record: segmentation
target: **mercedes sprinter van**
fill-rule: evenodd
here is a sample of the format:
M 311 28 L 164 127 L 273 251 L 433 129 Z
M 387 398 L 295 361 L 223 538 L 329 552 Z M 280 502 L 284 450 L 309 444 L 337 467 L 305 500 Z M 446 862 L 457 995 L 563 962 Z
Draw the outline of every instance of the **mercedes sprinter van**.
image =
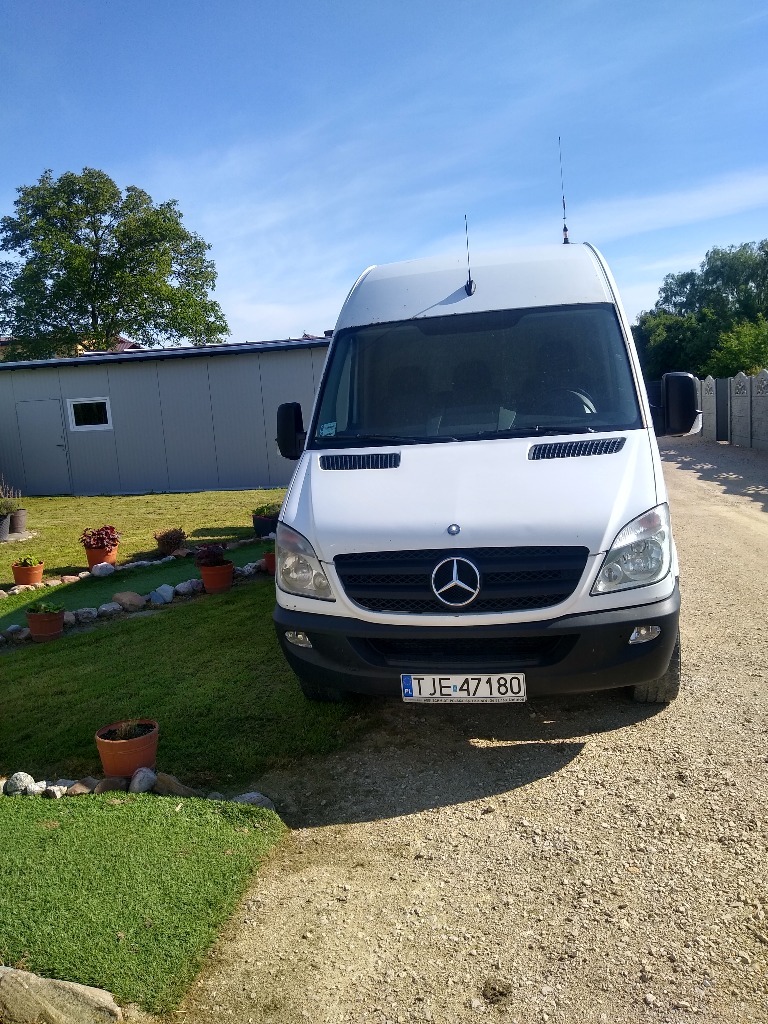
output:
M 689 374 L 669 374 L 662 383 L 662 404 L 650 408 L 627 318 L 608 267 L 593 246 L 572 244 L 521 250 L 474 260 L 470 278 L 460 259 L 430 259 L 371 267 L 354 284 L 339 315 L 308 427 L 296 402 L 278 410 L 278 443 L 283 456 L 298 460 L 278 522 L 275 625 L 283 652 L 309 699 L 333 700 L 348 692 L 387 695 L 422 703 L 522 701 L 539 695 L 631 687 L 636 700 L 668 703 L 678 692 L 680 672 L 678 565 L 656 433 L 686 433 L 698 428 L 697 383 Z

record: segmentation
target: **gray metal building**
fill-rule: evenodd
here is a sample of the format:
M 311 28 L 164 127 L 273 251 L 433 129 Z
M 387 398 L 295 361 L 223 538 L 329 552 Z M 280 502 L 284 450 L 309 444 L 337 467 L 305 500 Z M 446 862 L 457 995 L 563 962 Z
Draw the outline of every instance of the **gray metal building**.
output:
M 300 401 L 307 417 L 325 360 L 328 339 L 302 341 L 266 342 L 203 348 L 175 349 L 26 362 L 0 362 L 0 471 L 6 482 L 26 495 L 75 494 L 79 495 L 239 489 L 286 485 L 295 464 L 280 457 L 275 441 L 277 405 L 286 401 Z

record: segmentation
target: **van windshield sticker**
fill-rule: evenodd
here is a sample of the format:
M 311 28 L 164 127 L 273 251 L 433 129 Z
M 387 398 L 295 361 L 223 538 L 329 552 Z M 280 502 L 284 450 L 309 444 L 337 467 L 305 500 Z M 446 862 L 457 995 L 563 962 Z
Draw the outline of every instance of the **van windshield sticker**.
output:
M 335 421 L 320 424 L 318 431 L 318 436 L 324 437 L 329 436 L 334 436 L 336 433 L 337 425 Z

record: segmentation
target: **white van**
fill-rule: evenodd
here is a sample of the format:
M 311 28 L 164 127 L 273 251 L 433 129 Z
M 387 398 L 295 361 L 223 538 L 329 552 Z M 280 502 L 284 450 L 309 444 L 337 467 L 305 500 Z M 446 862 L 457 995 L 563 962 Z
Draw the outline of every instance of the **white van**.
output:
M 279 407 L 278 442 L 282 455 L 299 460 L 278 521 L 275 624 L 280 644 L 308 699 L 337 700 L 346 692 L 387 695 L 422 703 L 521 701 L 541 695 L 629 687 L 638 701 L 668 702 L 678 694 L 680 674 L 678 566 L 655 432 L 683 434 L 698 428 L 696 380 L 688 374 L 666 375 L 659 410 L 649 406 L 631 333 L 610 272 L 593 246 L 573 244 L 521 250 L 474 260 L 470 278 L 460 259 L 429 259 L 369 268 L 355 283 L 340 312 L 308 430 L 296 402 Z

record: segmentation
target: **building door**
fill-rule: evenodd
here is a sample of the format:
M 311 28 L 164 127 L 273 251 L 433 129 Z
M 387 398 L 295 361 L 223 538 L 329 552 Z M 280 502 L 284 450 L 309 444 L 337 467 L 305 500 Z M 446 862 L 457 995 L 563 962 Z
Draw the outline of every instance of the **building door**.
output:
M 72 494 L 67 442 L 60 400 L 56 399 L 17 401 L 16 408 L 25 478 L 25 494 L 36 495 Z

